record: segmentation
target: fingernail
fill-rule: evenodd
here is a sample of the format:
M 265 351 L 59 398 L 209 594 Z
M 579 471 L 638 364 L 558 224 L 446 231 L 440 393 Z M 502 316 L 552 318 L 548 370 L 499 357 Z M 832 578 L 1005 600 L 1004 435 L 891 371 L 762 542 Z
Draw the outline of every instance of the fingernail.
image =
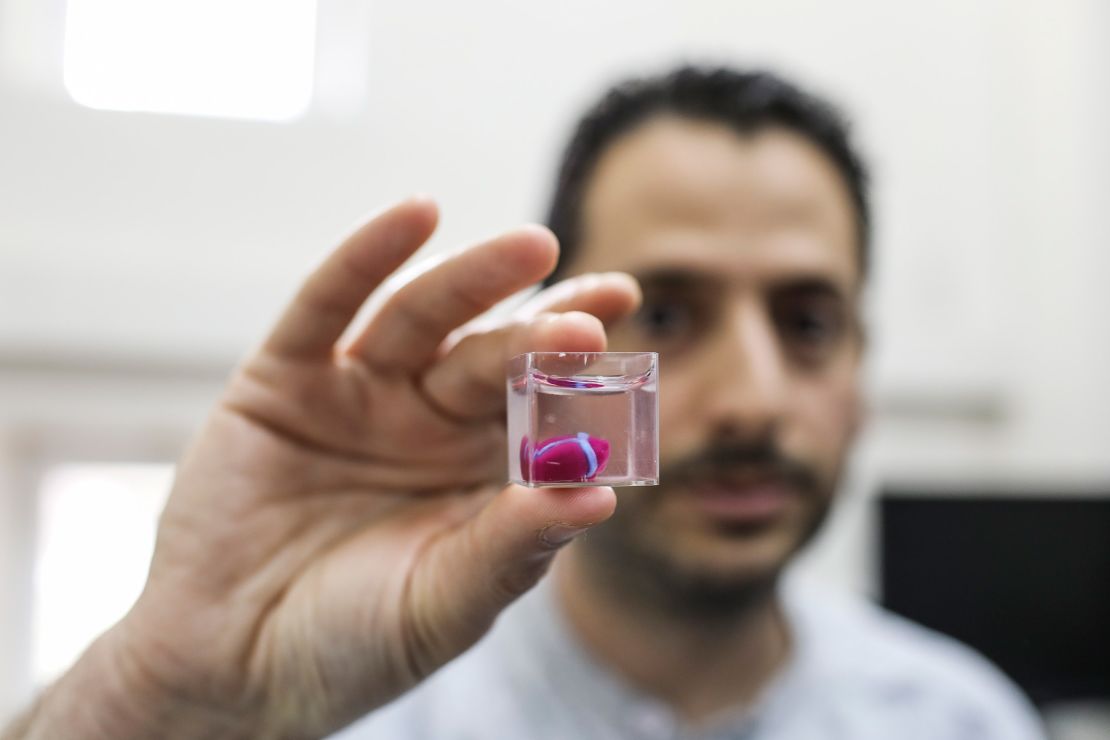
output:
M 570 525 L 563 523 L 554 523 L 544 528 L 539 534 L 539 539 L 546 545 L 552 548 L 562 547 L 570 542 L 578 535 L 589 529 L 591 525 L 582 526 L 580 525 Z

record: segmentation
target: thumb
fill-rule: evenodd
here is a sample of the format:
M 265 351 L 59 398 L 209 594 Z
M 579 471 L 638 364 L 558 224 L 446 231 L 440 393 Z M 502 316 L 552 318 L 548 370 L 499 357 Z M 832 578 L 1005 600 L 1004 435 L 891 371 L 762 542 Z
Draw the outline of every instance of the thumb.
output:
M 608 518 L 616 507 L 616 497 L 611 487 L 555 488 L 529 488 L 511 484 L 494 496 L 478 514 L 434 543 L 420 560 L 413 574 L 409 594 L 410 636 L 415 643 L 406 647 L 419 675 L 426 675 L 470 647 L 487 632 L 498 614 L 518 597 L 535 585 L 544 573 L 558 550 L 590 527 Z

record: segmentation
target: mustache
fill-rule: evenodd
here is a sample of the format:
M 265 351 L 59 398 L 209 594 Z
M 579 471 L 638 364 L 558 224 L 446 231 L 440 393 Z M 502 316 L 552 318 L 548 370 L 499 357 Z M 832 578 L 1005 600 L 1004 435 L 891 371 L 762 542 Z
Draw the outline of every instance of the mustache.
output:
M 816 492 L 819 488 L 819 477 L 812 467 L 783 453 L 772 443 L 716 445 L 667 465 L 660 476 L 668 484 L 689 484 L 707 480 L 754 475 L 773 477 L 784 481 L 806 492 Z

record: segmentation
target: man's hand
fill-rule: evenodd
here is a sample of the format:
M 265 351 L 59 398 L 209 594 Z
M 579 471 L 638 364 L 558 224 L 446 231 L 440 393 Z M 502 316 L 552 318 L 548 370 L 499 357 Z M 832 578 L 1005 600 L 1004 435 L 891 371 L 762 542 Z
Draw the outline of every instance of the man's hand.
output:
M 504 363 L 511 356 L 531 350 L 596 351 L 606 348 L 603 324 L 634 310 L 639 294 L 635 282 L 623 275 L 593 276 L 543 292 L 515 321 L 480 328 L 470 319 L 551 272 L 558 252 L 554 237 L 538 226 L 513 231 L 449 257 L 395 289 L 363 327 L 348 327 L 369 294 L 430 236 L 438 219 L 432 202 L 415 198 L 381 213 L 352 235 L 309 278 L 261 348 L 243 363 L 182 463 L 160 527 L 148 584 L 130 614 L 98 642 L 69 678 L 73 686 L 94 684 L 97 670 L 129 705 L 98 721 L 107 734 L 168 737 L 321 737 L 396 697 L 476 642 L 503 608 L 537 581 L 560 545 L 611 514 L 616 501 L 608 488 L 548 489 L 505 488 Z M 70 717 L 49 693 L 36 713 L 43 723 Z M 75 727 L 56 727 L 57 736 L 80 737 Z M 65 694 L 66 678 L 53 692 Z

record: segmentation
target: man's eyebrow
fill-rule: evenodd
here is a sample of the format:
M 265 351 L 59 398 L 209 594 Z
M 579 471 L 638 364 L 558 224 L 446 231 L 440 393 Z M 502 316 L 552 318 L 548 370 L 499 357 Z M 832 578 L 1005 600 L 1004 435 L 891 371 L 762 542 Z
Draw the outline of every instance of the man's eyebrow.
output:
M 700 288 L 707 285 L 724 283 L 725 279 L 720 274 L 684 267 L 671 267 L 665 266 L 631 271 L 633 275 L 644 287 L 674 289 Z
M 813 295 L 844 300 L 848 298 L 845 287 L 841 285 L 836 281 L 823 275 L 806 275 L 786 278 L 774 284 L 771 291 L 776 293 L 803 294 Z
M 695 290 L 725 286 L 729 281 L 728 277 L 718 272 L 674 266 L 662 266 L 630 271 L 645 289 L 664 290 Z M 781 294 L 801 294 L 826 297 L 846 301 L 851 297 L 851 290 L 832 277 L 820 273 L 785 276 L 781 279 L 771 283 L 770 292 Z

